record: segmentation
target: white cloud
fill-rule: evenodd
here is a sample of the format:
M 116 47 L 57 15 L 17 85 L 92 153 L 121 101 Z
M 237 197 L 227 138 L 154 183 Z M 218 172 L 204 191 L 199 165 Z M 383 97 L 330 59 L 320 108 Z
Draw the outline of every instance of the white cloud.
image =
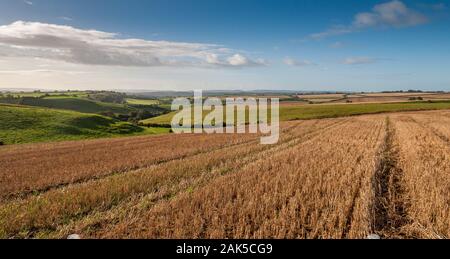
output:
M 263 66 L 267 65 L 267 62 L 263 59 L 250 60 L 250 59 L 240 54 L 235 54 L 227 59 L 227 64 L 225 65 L 238 66 Z
M 68 26 L 31 22 L 18 21 L 8 25 L 0 26 L 0 56 L 41 58 L 64 61 L 70 63 L 90 65 L 123 66 L 184 66 L 207 67 L 221 66 L 238 67 L 265 65 L 261 60 L 253 60 L 222 46 L 213 44 L 191 43 L 163 41 L 151 41 L 140 39 L 121 39 L 118 34 L 94 30 L 83 30 Z
M 249 62 L 247 58 L 239 54 L 235 54 L 227 59 L 228 63 L 231 65 L 239 66 L 248 64 Z
M 33 2 L 25 0 L 26 1 L 22 1 L 26 4 L 29 5 L 33 5 Z
M 210 53 L 206 55 L 206 61 L 208 64 L 219 65 L 221 64 L 221 62 L 218 55 L 213 53 Z
M 351 33 L 371 28 L 378 27 L 396 28 L 416 26 L 426 23 L 428 20 L 426 16 L 408 7 L 402 2 L 397 0 L 377 5 L 373 7 L 372 11 L 368 12 L 363 12 L 356 14 L 351 25 L 343 26 L 345 25 L 336 26 L 322 32 L 310 35 L 310 39 L 319 39 L 327 37 Z
M 291 66 L 299 67 L 312 66 L 316 65 L 316 64 L 308 60 L 299 61 L 289 57 L 286 57 L 283 61 L 284 64 Z
M 225 60 L 221 59 L 219 55 L 214 53 L 209 53 L 206 57 L 206 61 L 208 64 L 223 67 L 241 67 L 260 66 L 264 66 L 268 64 L 265 60 L 261 59 L 252 60 L 238 53 L 228 57 Z
M 347 65 L 351 65 L 368 64 L 372 64 L 376 62 L 377 60 L 373 58 L 367 57 L 349 57 L 342 61 L 341 63 Z

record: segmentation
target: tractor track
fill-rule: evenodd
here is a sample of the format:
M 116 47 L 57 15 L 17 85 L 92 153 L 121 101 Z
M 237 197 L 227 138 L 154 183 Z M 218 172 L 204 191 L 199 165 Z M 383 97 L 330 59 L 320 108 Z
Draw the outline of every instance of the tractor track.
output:
M 408 224 L 409 221 L 407 213 L 407 199 L 405 189 L 403 183 L 403 171 L 398 167 L 399 153 L 398 147 L 395 142 L 395 130 L 388 116 L 386 126 L 386 136 L 379 155 L 379 160 L 376 169 L 373 182 L 373 186 L 375 193 L 373 204 L 374 217 L 373 218 L 373 231 L 382 238 L 392 239 L 393 238 L 409 238 L 402 232 L 402 227 Z

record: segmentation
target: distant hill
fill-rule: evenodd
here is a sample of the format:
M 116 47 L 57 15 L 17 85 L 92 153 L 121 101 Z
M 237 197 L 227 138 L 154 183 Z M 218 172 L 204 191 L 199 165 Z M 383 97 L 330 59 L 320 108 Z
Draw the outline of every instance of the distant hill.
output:
M 42 98 L 32 97 L 25 97 L 8 101 L 7 99 L 0 100 L 2 103 L 8 102 L 14 104 L 19 104 L 24 105 L 58 109 L 62 109 L 76 111 L 86 113 L 94 113 L 111 112 L 124 114 L 129 112 L 133 109 L 127 107 L 121 104 L 107 103 L 90 100 L 85 98 L 73 97 L 63 97 L 59 96 L 57 97 L 46 97 Z
M 55 92 L 51 93 L 39 92 L 10 93 L 0 94 L 0 103 L 7 104 L 21 105 L 75 111 L 85 113 L 99 114 L 123 121 L 134 122 L 141 120 L 161 115 L 169 111 L 164 104 L 160 105 L 158 101 L 141 99 L 127 99 L 125 94 L 112 92 L 96 92 L 90 91 L 88 92 Z
M 282 90 L 255 90 L 251 91 L 231 90 L 210 90 L 202 92 L 203 96 L 267 96 L 290 95 L 294 95 L 299 93 L 298 91 Z M 132 96 L 136 96 L 150 98 L 157 98 L 178 97 L 192 97 L 195 93 L 192 91 L 133 91 L 128 91 L 127 94 Z
M 15 105 L 8 105 L 0 104 L 0 141 L 6 144 L 12 144 L 66 140 L 73 140 L 91 138 L 110 137 L 132 135 L 150 133 L 161 133 L 168 130 L 159 129 L 158 130 L 139 127 L 127 122 L 121 122 L 111 118 L 98 115 L 81 113 L 72 111 L 67 111 Z

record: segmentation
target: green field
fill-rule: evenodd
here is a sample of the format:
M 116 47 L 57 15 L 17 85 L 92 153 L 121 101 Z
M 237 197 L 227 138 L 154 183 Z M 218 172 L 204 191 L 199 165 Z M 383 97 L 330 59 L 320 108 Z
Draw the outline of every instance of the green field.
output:
M 439 101 L 434 102 L 418 102 L 396 103 L 378 103 L 356 104 L 345 104 L 323 105 L 308 105 L 290 106 L 280 107 L 280 120 L 283 121 L 309 119 L 331 118 L 367 114 L 372 114 L 390 112 L 412 111 L 431 110 L 450 109 L 450 101 Z
M 144 120 L 142 120 L 139 122 L 145 125 L 149 125 L 158 126 L 158 125 L 166 127 L 170 126 L 173 116 L 178 113 L 178 111 L 174 111 L 157 117 L 151 118 Z M 203 119 L 207 116 L 209 112 L 204 112 L 203 115 Z M 246 121 L 248 121 L 248 109 L 246 109 Z M 237 119 L 237 112 L 235 112 L 235 123 Z M 192 119 L 194 115 L 194 110 L 192 108 Z M 224 119 L 225 117 L 225 109 L 224 111 Z M 192 122 L 193 124 L 193 119 Z
M 38 142 L 85 139 L 92 138 L 113 137 L 134 135 L 151 134 L 168 133 L 169 129 L 139 127 L 126 122 L 120 122 L 111 118 L 97 115 L 69 111 L 11 105 L 0 105 L 0 141 L 6 144 L 13 144 Z
M 160 116 L 144 120 L 140 121 L 140 123 L 146 124 L 165 125 L 170 125 L 173 117 L 178 112 L 172 112 Z
M 129 112 L 133 109 L 121 104 L 107 103 L 95 101 L 85 98 L 66 96 L 49 96 L 51 97 L 36 98 L 30 97 L 21 99 L 19 104 L 23 105 L 41 107 L 57 109 L 61 109 L 75 111 L 85 113 L 95 113 L 108 112 L 119 113 L 124 114 Z M 0 99 L 0 103 L 3 102 L 7 102 L 7 100 Z
M 134 105 L 158 105 L 159 103 L 159 101 L 157 100 L 148 100 L 142 99 L 126 98 L 126 102 L 129 104 Z
M 345 104 L 323 105 L 300 105 L 280 106 L 280 121 L 329 118 L 340 117 L 367 114 L 372 114 L 388 112 L 413 111 L 428 110 L 450 109 L 450 101 L 437 101 L 435 102 L 419 102 L 397 103 L 381 103 L 377 104 L 373 103 L 365 104 Z M 170 125 L 172 118 L 177 112 L 172 112 L 161 116 L 140 121 L 145 124 L 164 125 Z

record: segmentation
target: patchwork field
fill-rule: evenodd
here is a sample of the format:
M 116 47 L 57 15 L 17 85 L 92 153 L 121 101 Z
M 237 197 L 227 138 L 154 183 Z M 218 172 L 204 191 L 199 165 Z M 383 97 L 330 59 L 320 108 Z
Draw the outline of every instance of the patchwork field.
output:
M 141 99 L 127 98 L 126 101 L 128 104 L 143 105 L 155 105 L 159 104 L 159 101 L 157 100 L 149 100 Z
M 364 93 L 356 94 L 358 93 L 340 94 L 312 94 L 298 95 L 298 98 L 306 102 L 313 104 L 325 104 L 348 103 L 389 103 L 404 102 L 419 101 L 417 100 L 425 101 L 429 101 L 446 100 L 450 99 L 450 93 L 420 92 L 403 92 L 397 93 L 393 93 Z
M 450 238 L 450 181 L 447 176 L 450 171 L 450 110 L 365 115 L 361 116 L 283 122 L 280 142 L 276 145 L 259 145 L 259 135 L 178 135 L 150 136 L 0 147 L 0 238 L 63 238 L 75 233 L 84 238 L 364 238 L 375 232 L 384 238 Z
M 327 104 L 307 105 L 296 102 L 280 103 L 280 121 L 286 121 L 312 119 L 333 118 L 358 115 L 367 114 L 373 114 L 391 112 L 410 111 L 431 110 L 450 109 L 450 100 L 443 100 L 441 101 L 402 102 L 400 103 L 373 103 L 347 104 Z M 149 125 L 160 125 L 165 126 L 170 125 L 173 117 L 177 112 L 173 112 L 141 121 L 141 123 Z M 205 117 L 209 112 L 204 112 Z

